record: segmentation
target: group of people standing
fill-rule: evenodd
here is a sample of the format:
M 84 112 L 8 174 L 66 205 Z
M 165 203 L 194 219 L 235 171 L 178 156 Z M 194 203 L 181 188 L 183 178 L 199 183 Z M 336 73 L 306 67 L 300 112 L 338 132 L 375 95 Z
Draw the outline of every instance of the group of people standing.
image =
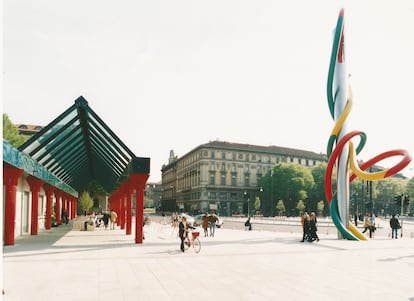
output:
M 303 229 L 303 236 L 301 242 L 305 242 L 306 241 L 308 242 L 319 241 L 319 238 L 317 234 L 317 221 L 316 214 L 312 211 L 310 215 L 306 212 L 302 213 L 301 222 Z
M 216 225 L 218 219 L 217 215 L 213 212 L 210 213 L 210 214 L 206 212 L 203 216 L 202 219 L 202 227 L 204 231 L 204 236 L 208 238 L 209 234 L 208 232 L 210 231 L 210 236 L 213 237 L 214 237 Z

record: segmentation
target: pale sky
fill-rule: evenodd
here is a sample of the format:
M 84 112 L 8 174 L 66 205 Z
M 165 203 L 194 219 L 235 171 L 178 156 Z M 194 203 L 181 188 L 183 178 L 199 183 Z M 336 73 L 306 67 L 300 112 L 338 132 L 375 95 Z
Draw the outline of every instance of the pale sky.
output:
M 348 123 L 348 130 L 361 130 L 367 134 L 367 144 L 357 158 L 365 161 L 380 153 L 394 149 L 407 149 L 414 157 L 414 92 L 414 0 L 363 0 L 346 1 L 318 0 L 269 1 L 223 0 L 202 1 L 80 0 L 4 0 L 4 57 L 3 110 L 14 123 L 46 125 L 74 103 L 81 94 L 88 101 L 89 105 L 138 157 L 151 157 L 151 173 L 149 181 L 161 181 L 161 166 L 167 162 L 170 150 L 180 157 L 201 144 L 216 140 L 267 146 L 274 145 L 325 153 L 329 135 L 334 124 L 329 113 L 326 88 L 333 33 L 341 7 L 345 9 L 345 54 L 355 102 Z M 377 164 L 388 168 L 399 161 L 398 157 Z M 413 162 L 402 173 L 411 177 L 414 173 Z

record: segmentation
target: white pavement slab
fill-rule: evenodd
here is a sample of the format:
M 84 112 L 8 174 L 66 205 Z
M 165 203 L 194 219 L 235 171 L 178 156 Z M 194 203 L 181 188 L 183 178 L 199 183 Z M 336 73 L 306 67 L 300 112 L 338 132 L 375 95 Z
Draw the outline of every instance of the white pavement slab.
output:
M 115 300 L 119 301 L 140 300 L 152 300 L 156 301 L 175 300 L 186 301 L 223 300 L 361 300 L 414 301 L 414 240 L 408 236 L 395 240 L 390 239 L 387 235 L 376 235 L 372 240 L 357 242 L 337 239 L 336 234 L 320 233 L 321 241 L 312 243 L 301 243 L 298 233 L 217 229 L 214 237 L 200 237 L 202 248 L 197 255 L 192 249 L 183 254 L 179 250 L 179 239 L 171 227 L 154 222 L 144 229 L 146 238 L 143 244 L 134 244 L 134 235 L 126 236 L 124 230 L 107 230 L 98 228 L 93 231 L 73 231 L 70 224 L 16 240 L 15 246 L 3 247 L 3 286 L 5 293 L 3 300 L 8 301 L 67 300 L 76 301 Z

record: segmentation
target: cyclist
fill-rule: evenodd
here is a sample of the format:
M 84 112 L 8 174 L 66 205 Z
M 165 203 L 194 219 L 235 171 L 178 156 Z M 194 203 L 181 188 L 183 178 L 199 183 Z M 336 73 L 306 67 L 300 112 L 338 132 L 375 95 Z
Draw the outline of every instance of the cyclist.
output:
M 195 229 L 195 227 L 192 227 L 189 223 L 188 225 L 186 216 L 182 216 L 182 218 L 179 224 L 179 236 L 181 240 L 181 243 L 180 248 L 183 253 L 184 251 L 184 243 L 186 239 L 186 237 L 189 243 L 188 235 L 189 229 Z

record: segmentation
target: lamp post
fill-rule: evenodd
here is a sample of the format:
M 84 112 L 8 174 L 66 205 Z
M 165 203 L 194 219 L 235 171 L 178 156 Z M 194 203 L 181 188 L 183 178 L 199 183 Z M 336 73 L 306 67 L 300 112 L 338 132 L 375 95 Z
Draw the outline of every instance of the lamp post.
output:
M 262 204 L 263 195 L 263 191 L 264 191 L 263 187 L 259 187 L 259 194 L 260 206 L 260 210 L 262 206 L 261 202 Z M 263 215 L 263 211 L 262 213 L 261 209 L 259 213 L 262 215 Z M 257 212 L 256 213 L 257 215 Z
M 247 199 L 247 216 L 250 217 L 250 204 L 249 193 L 246 191 L 244 191 L 244 198 Z
M 270 189 L 271 187 L 270 196 L 270 215 L 271 217 L 275 216 L 273 214 L 273 205 L 274 207 L 273 200 L 273 170 L 271 170 L 270 174 L 271 178 Z

